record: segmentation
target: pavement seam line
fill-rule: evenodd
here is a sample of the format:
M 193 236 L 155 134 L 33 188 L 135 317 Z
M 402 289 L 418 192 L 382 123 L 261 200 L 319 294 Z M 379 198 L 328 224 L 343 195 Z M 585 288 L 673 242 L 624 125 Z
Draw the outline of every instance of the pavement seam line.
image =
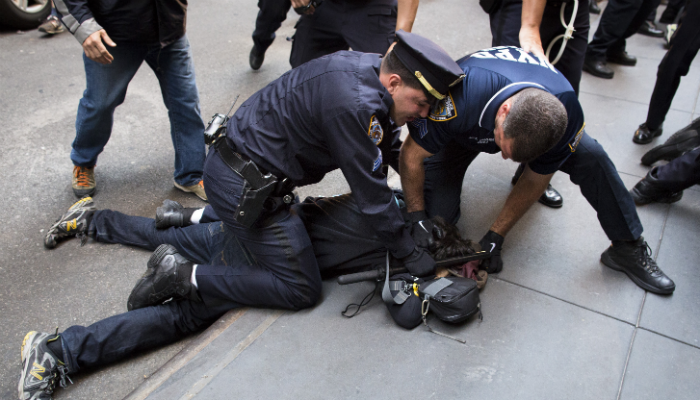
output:
M 283 310 L 276 310 L 269 316 L 244 339 L 237 344 L 226 356 L 224 359 L 216 364 L 209 370 L 196 382 L 190 388 L 179 400 L 187 400 L 191 399 L 195 396 L 203 389 L 222 371 L 230 364 L 247 348 L 273 324 L 279 317 L 286 312 Z
M 220 318 L 191 343 L 179 352 L 169 360 L 141 384 L 122 400 L 142 400 L 146 398 L 197 355 L 206 347 L 217 338 L 231 325 L 247 312 L 247 308 L 243 308 L 229 311 Z
M 644 330 L 650 333 L 663 337 L 681 344 L 683 344 L 696 349 L 700 350 L 700 346 L 685 342 L 679 339 L 675 338 L 672 337 L 654 330 L 642 327 L 640 327 L 639 330 Z
M 621 379 L 616 398 L 616 400 L 620 400 L 626 374 L 627 369 L 629 364 L 629 360 L 631 356 L 632 349 L 635 341 L 637 332 L 637 328 L 634 328 L 631 340 L 630 345 L 628 349 L 627 355 L 622 373 Z
M 610 318 L 634 327 L 634 324 L 616 317 L 607 314 L 572 302 L 538 290 L 510 281 L 506 280 L 502 278 L 497 278 L 489 276 L 489 279 L 500 281 L 514 285 L 522 288 L 551 298 L 574 306 L 583 309 L 600 315 L 605 317 Z

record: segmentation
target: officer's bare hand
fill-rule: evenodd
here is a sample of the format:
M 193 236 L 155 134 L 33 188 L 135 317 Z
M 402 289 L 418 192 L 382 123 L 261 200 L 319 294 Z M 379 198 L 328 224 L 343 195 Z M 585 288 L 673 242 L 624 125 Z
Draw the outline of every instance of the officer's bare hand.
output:
M 101 64 L 110 64 L 114 59 L 105 46 L 105 44 L 111 47 L 115 47 L 116 43 L 113 42 L 104 29 L 92 33 L 82 44 L 86 56 L 92 60 Z
M 541 57 L 546 58 L 541 42 L 539 31 L 539 29 L 530 29 L 523 26 L 519 33 L 519 39 L 521 47 L 527 52 L 532 53 Z
M 311 1 L 312 0 L 291 0 L 292 7 L 295 8 L 304 7 L 308 5 Z M 311 15 L 314 13 L 315 9 L 312 5 L 307 11 L 302 14 L 307 15 Z

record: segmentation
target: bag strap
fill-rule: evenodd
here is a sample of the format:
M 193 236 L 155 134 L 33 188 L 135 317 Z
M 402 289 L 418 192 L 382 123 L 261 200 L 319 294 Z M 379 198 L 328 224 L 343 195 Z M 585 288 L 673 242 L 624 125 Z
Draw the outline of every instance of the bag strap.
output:
M 421 292 L 430 297 L 435 297 L 439 292 L 453 284 L 453 281 L 449 280 L 444 277 L 432 282 L 425 289 L 421 288 Z
M 390 273 L 389 259 L 390 261 L 390 254 L 387 250 L 386 261 L 386 265 L 385 267 L 386 271 L 385 282 L 382 291 L 382 298 L 385 303 L 389 305 L 398 304 L 402 304 L 411 296 L 408 294 L 403 290 L 405 286 L 405 282 L 390 282 L 389 271 Z M 397 296 L 392 296 L 391 289 L 398 290 Z

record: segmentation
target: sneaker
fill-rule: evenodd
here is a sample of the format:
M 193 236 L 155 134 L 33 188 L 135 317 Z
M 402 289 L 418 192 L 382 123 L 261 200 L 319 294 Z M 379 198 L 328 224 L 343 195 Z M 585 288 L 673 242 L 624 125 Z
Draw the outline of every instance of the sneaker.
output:
M 18 386 L 19 400 L 51 400 L 51 396 L 57 384 L 61 387 L 66 387 L 68 382 L 73 383 L 67 373 L 67 367 L 48 348 L 48 343 L 59 339 L 59 335 L 33 331 L 26 334 L 23 341 L 21 349 L 22 371 L 21 377 Z
M 77 236 L 81 239 L 81 246 L 87 241 L 87 233 L 91 219 L 96 209 L 93 204 L 93 199 L 90 197 L 85 197 L 80 200 L 71 206 L 66 213 L 53 224 L 49 229 L 45 238 L 44 244 L 46 248 L 51 249 L 55 248 L 59 240 L 62 239 Z
M 194 194 L 202 200 L 207 201 L 207 196 L 204 187 L 203 180 L 200 180 L 198 183 L 190 186 L 183 186 L 174 181 L 174 186 L 179 189 L 185 192 Z
M 73 174 L 72 187 L 75 195 L 79 198 L 93 195 L 96 189 L 94 174 L 94 166 L 90 167 L 86 167 L 74 166 Z
M 196 288 L 190 281 L 193 268 L 193 263 L 181 256 L 173 245 L 162 244 L 153 253 L 147 264 L 147 270 L 137 283 L 129 296 L 127 306 L 128 311 L 161 304 L 171 299 L 186 299 L 194 301 L 201 301 Z
M 186 209 L 178 202 L 166 199 L 161 207 L 158 207 L 156 211 L 155 224 L 157 229 L 166 229 L 172 227 L 183 227 L 191 225 L 190 219 L 186 217 L 186 210 L 191 210 L 195 209 Z
M 38 28 L 39 31 L 50 35 L 54 35 L 65 32 L 65 28 L 59 19 L 55 15 L 50 15 L 45 22 L 41 24 Z
M 638 240 L 633 242 L 622 242 L 616 245 L 611 245 L 601 256 L 601 262 L 612 269 L 626 273 L 632 281 L 640 287 L 651 292 L 659 294 L 671 294 L 675 289 L 675 283 L 662 272 L 652 257 L 652 251 L 641 235 Z
M 670 49 L 671 44 L 671 40 L 673 37 L 675 33 L 678 28 L 678 24 L 668 24 L 665 29 L 664 38 L 665 41 L 664 46 L 665 49 Z

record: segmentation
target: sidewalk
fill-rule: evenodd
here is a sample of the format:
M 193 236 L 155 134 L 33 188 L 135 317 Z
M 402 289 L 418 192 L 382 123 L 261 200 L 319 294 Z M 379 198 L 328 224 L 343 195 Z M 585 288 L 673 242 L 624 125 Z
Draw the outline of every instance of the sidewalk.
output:
M 339 313 L 372 289 L 371 282 L 340 287 L 335 281 L 324 281 L 323 298 L 315 308 L 298 312 L 261 309 L 232 310 L 203 333 L 123 362 L 73 377 L 76 384 L 56 392 L 55 399 L 295 399 L 386 399 L 411 398 L 454 399 L 655 399 L 697 399 L 700 388 L 700 278 L 698 236 L 700 229 L 700 188 L 687 189 L 682 200 L 672 205 L 650 205 L 638 208 L 646 238 L 661 268 L 677 283 L 672 297 L 645 293 L 623 274 L 603 266 L 598 259 L 609 244 L 593 210 L 564 173 L 555 174 L 552 184 L 564 195 L 564 208 L 553 210 L 536 203 L 505 240 L 503 273 L 491 275 L 481 295 L 483 318 L 454 326 L 431 320 L 435 328 L 468 341 L 465 345 L 428 332 L 423 325 L 409 332 L 395 325 L 378 296 L 352 320 Z M 27 331 L 89 323 L 125 311 L 126 299 L 151 253 L 125 246 L 90 243 L 81 248 L 74 240 L 48 252 L 41 247 L 44 230 L 71 204 L 69 151 L 74 132 L 75 109 L 84 85 L 79 47 L 67 33 L 45 41 L 35 33 L 0 32 L 0 155 L 0 167 L 13 187 L 0 197 L 2 231 L 0 297 L 0 398 L 16 398 L 20 341 Z M 131 84 L 125 104 L 117 111 L 114 134 L 98 165 L 97 206 L 150 217 L 164 198 L 172 198 L 193 207 L 203 203 L 172 188 L 172 152 L 166 114 L 153 73 L 144 67 Z M 258 73 L 247 68 L 257 2 L 209 0 L 189 5 L 188 36 L 192 46 L 204 118 L 227 110 L 238 92 L 243 100 L 287 69 L 295 18 L 290 12 Z M 631 141 L 635 128 L 644 121 L 658 65 L 665 52 L 662 40 L 636 35 L 628 41 L 628 52 L 640 59 L 635 67 L 614 66 L 616 78 L 607 81 L 583 73 L 580 98 L 586 117 L 586 132 L 604 145 L 629 189 L 649 170 L 638 161 L 653 145 L 639 146 Z M 491 45 L 488 17 L 473 0 L 422 1 L 413 31 L 433 39 L 456 58 Z M 496 217 L 512 187 L 510 181 L 517 165 L 496 155 L 479 155 L 464 179 L 460 232 L 477 241 Z M 700 62 L 696 62 L 682 82 L 657 145 L 700 114 Z M 301 189 L 299 195 L 332 195 L 350 190 L 340 173 L 331 174 L 319 184 Z M 32 71 L 43 79 L 20 79 L 18 71 Z

